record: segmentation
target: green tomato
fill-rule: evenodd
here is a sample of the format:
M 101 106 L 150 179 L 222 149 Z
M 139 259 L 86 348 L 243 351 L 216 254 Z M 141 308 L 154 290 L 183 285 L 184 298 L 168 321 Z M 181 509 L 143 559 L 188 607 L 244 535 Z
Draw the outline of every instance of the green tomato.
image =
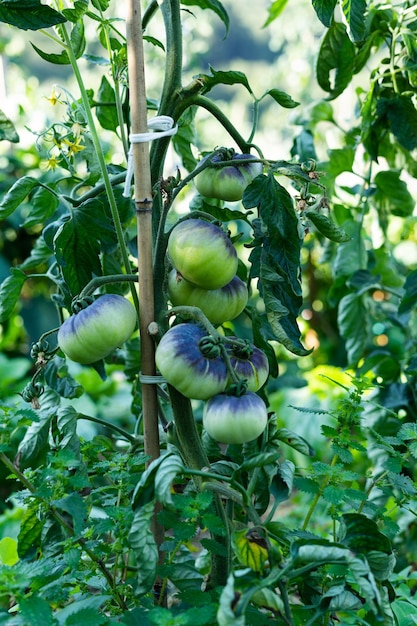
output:
M 123 296 L 111 294 L 98 297 L 92 304 L 65 320 L 58 332 L 58 344 L 61 349 L 71 360 L 83 364 L 89 364 L 94 363 L 106 357 L 129 338 L 135 329 L 137 319 L 135 307 Z
M 228 374 L 226 366 L 220 355 L 220 351 L 217 346 L 212 343 L 205 330 L 193 323 L 181 323 L 173 327 L 164 334 L 156 349 L 155 359 L 157 368 L 166 380 L 170 384 L 185 396 L 189 398 L 205 400 L 225 389 L 228 381 Z
M 195 177 L 195 184 L 197 189 L 201 195 L 211 198 L 215 198 L 226 201 L 238 201 L 242 199 L 244 190 L 252 181 L 256 177 L 262 173 L 263 167 L 261 163 L 256 161 L 254 156 L 249 154 L 236 154 L 228 155 L 229 151 L 225 151 L 224 155 L 209 155 L 200 161 L 197 167 L 201 166 L 205 162 L 210 159 L 212 163 L 220 163 L 224 160 L 232 160 L 237 164 L 212 167 L 207 167 Z M 242 163 L 241 160 L 253 159 L 254 163 Z
M 195 306 L 201 309 L 212 324 L 218 325 L 235 318 L 241 313 L 247 304 L 248 296 L 248 291 L 244 282 L 236 276 L 228 284 L 221 288 L 212 290 L 206 290 L 195 286 L 189 282 L 174 268 L 168 276 L 168 293 L 173 306 Z
M 237 396 L 221 393 L 210 398 L 205 405 L 203 413 L 203 427 L 212 438 L 219 442 L 227 444 L 242 444 L 251 441 L 261 435 L 267 424 L 267 412 L 266 405 L 260 397 L 252 392 L 248 391 L 242 395 Z
M 228 236 L 219 226 L 206 221 L 192 218 L 179 223 L 171 231 L 168 241 L 168 253 L 173 265 L 185 279 L 196 286 L 209 290 L 218 289 L 228 284 L 236 274 L 238 259 L 236 251 Z
M 236 345 L 232 344 L 228 348 L 230 362 L 237 375 L 242 379 L 247 380 L 248 390 L 256 393 L 265 383 L 269 374 L 269 364 L 266 354 L 261 350 L 252 344 L 246 343 L 242 348 Z

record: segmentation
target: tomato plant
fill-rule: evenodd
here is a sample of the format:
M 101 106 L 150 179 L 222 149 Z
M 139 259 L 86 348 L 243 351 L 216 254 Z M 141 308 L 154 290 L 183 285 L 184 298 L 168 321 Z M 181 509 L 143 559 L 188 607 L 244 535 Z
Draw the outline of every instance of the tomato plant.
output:
M 218 289 L 208 290 L 197 287 L 185 279 L 173 268 L 168 277 L 168 289 L 170 300 L 174 306 L 178 306 L 182 305 L 199 307 L 210 321 L 215 325 L 219 325 L 227 321 L 232 320 L 242 313 L 248 301 L 248 291 L 246 285 L 238 276 L 234 276 L 230 282 L 224 286 Z
M 210 398 L 205 405 L 203 415 L 203 425 L 208 434 L 217 441 L 228 444 L 241 444 L 249 442 L 260 436 L 266 428 L 268 416 L 266 407 L 262 399 L 253 392 L 249 391 L 240 395 L 235 395 L 226 393 L 218 394 Z
M 238 262 L 237 253 L 226 233 L 218 226 L 210 222 L 196 219 L 188 219 L 177 224 L 170 233 L 168 244 L 168 253 L 175 268 L 189 282 L 201 288 L 210 290 L 222 288 L 230 282 L 236 273 Z
M 195 183 L 197 190 L 204 196 L 211 198 L 215 198 L 226 201 L 238 201 L 242 199 L 243 193 L 246 188 L 252 180 L 262 173 L 262 164 L 253 155 L 247 154 L 238 154 L 231 150 L 224 150 L 214 156 L 208 155 L 196 166 L 200 169 L 203 164 L 208 162 L 213 165 L 206 168 L 196 176 Z M 232 163 L 221 166 L 222 162 L 227 162 L 232 161 Z
M 65 320 L 58 332 L 58 343 L 63 352 L 72 360 L 82 364 L 89 364 L 99 361 L 107 356 L 129 339 L 133 332 L 137 322 L 136 312 L 132 304 L 124 297 L 114 294 L 109 294 L 99 297 L 87 306 Z
M 416 6 L 409 0 L 388 4 L 378 0 L 314 0 L 292 11 L 287 0 L 266 3 L 180 0 L 110 2 L 105 0 L 0 1 L 1 42 L 0 57 L 0 396 L 0 624 L 198 624 L 202 626 L 393 625 L 417 621 L 417 603 L 414 596 L 417 414 L 415 203 L 417 134 Z M 238 63 L 234 33 L 245 43 L 245 72 L 231 67 Z M 72 316 L 72 302 L 92 298 L 94 303 Z M 252 33 L 259 18 L 263 37 Z

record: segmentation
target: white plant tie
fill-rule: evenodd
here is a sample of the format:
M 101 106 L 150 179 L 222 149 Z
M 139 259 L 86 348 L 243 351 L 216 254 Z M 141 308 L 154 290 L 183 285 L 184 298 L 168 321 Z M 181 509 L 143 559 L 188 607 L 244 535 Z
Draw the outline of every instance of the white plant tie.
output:
M 123 194 L 124 197 L 130 197 L 130 189 L 132 181 L 134 168 L 133 157 L 133 152 L 132 145 L 136 143 L 147 143 L 151 141 L 176 134 L 178 130 L 178 126 L 174 124 L 174 120 L 169 116 L 156 116 L 148 121 L 148 129 L 152 129 L 152 132 L 133 134 L 129 135 L 130 147 L 128 157 L 127 169 L 125 183 Z

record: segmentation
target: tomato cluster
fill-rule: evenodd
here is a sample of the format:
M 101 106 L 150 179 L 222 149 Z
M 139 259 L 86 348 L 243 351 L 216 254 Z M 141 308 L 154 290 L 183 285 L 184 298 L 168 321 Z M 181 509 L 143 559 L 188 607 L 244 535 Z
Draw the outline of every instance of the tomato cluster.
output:
M 267 410 L 264 402 L 256 393 L 266 382 L 269 372 L 268 359 L 260 349 L 235 337 L 223 337 L 219 334 L 214 335 L 196 322 L 182 322 L 173 326 L 163 335 L 156 349 L 156 366 L 167 382 L 188 398 L 206 401 L 203 413 L 203 426 L 207 433 L 217 441 L 228 444 L 241 444 L 257 438 L 265 429 L 267 422 Z M 190 218 L 179 222 L 170 233 L 167 249 L 170 262 L 174 266 L 168 277 L 168 289 L 171 302 L 174 306 L 189 306 L 198 307 L 212 324 L 219 325 L 238 316 L 246 306 L 249 293 L 244 282 L 236 276 L 238 260 L 236 251 L 228 236 L 221 227 L 205 220 Z

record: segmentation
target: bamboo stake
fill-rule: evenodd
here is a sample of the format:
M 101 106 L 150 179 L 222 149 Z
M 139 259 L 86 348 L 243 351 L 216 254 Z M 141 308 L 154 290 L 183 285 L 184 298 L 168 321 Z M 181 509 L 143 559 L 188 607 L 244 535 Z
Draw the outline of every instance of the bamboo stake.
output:
M 142 375 L 155 376 L 154 342 L 148 331 L 149 324 L 154 321 L 154 300 L 152 254 L 152 190 L 148 143 L 134 143 L 132 147 L 134 167 L 134 194 L 137 217 L 139 280 L 139 327 L 141 342 L 141 363 Z M 127 21 L 128 64 L 129 74 L 131 125 L 131 134 L 148 133 L 144 64 L 140 0 L 130 0 Z M 145 453 L 155 460 L 159 455 L 158 406 L 156 388 L 154 384 L 142 383 L 142 399 Z

